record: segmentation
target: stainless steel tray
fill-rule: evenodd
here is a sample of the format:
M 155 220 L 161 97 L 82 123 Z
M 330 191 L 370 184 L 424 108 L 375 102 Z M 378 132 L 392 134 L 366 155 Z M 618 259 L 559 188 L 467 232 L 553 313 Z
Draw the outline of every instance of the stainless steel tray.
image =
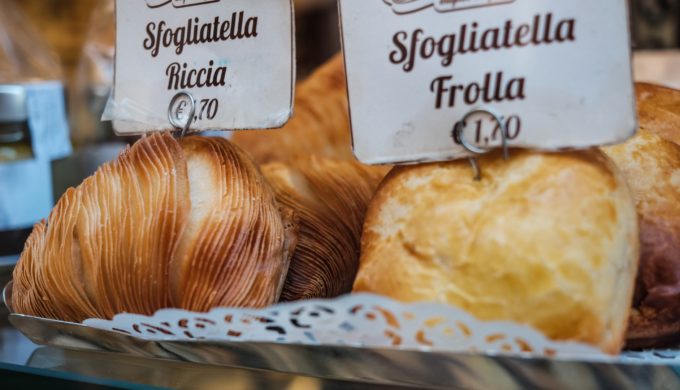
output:
M 675 354 L 667 355 L 668 359 L 650 353 L 639 359 L 630 356 L 608 361 L 582 361 L 426 351 L 338 346 L 286 344 L 250 342 L 180 341 L 147 341 L 123 334 L 87 327 L 82 325 L 15 314 L 11 314 L 8 320 L 34 343 L 69 349 L 107 351 L 134 355 L 142 357 L 186 361 L 211 365 L 262 369 L 337 380 L 357 380 L 382 384 L 456 388 L 612 388 L 620 389 L 649 388 L 669 389 L 680 388 L 680 360 L 675 359 Z M 5 303 L 11 302 L 12 287 L 10 283 L 2 293 Z

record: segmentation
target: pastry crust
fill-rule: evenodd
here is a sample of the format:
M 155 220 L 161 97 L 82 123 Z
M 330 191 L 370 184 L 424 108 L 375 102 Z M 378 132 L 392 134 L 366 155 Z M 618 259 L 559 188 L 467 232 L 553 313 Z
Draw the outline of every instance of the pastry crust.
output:
M 108 318 L 123 312 L 150 314 L 161 308 L 176 307 L 197 311 L 206 310 L 216 306 L 265 306 L 278 301 L 297 232 L 290 209 L 280 208 L 271 189 L 257 168 L 242 151 L 225 140 L 190 137 L 178 142 L 169 135 L 145 136 L 114 161 L 106 164 L 77 188 L 68 190 L 54 208 L 47 223 L 36 224 L 14 273 L 12 308 L 19 313 L 76 322 L 89 318 Z
M 615 162 L 623 172 L 635 198 L 640 223 L 641 255 L 632 312 L 627 337 L 627 346 L 631 348 L 664 347 L 675 345 L 680 339 L 680 91 L 652 84 L 638 83 L 636 87 L 640 128 L 638 135 L 621 145 L 602 148 Z
M 624 172 L 636 200 L 640 223 L 641 250 L 640 269 L 636 284 L 635 298 L 627 337 L 628 346 L 633 348 L 660 347 L 668 346 L 680 339 L 680 146 L 666 140 L 641 128 L 636 137 L 622 145 L 603 149 Z
M 637 221 L 634 203 L 622 176 L 610 161 L 598 150 L 550 154 L 516 150 L 507 162 L 497 152 L 480 158 L 483 176 L 480 182 L 472 180 L 469 164 L 463 161 L 395 168 L 382 183 L 370 205 L 365 221 L 359 270 L 353 291 L 378 293 L 404 301 L 431 301 L 448 303 L 462 308 L 483 320 L 509 320 L 531 325 L 553 339 L 579 341 L 594 345 L 609 353 L 617 353 L 622 348 L 631 302 L 639 252 Z
M 271 163 L 261 167 L 265 176 L 275 189 L 277 198 L 281 204 L 294 210 L 300 221 L 299 239 L 281 296 L 281 301 L 290 301 L 315 298 L 331 298 L 351 291 L 358 266 L 360 237 L 366 208 L 375 190 L 385 173 L 385 168 L 366 166 L 354 161 L 345 161 L 316 157 L 310 157 L 287 163 Z
M 653 84 L 645 83 L 637 83 L 636 88 L 638 112 L 640 127 L 660 136 L 669 141 L 680 145 L 680 90 L 673 89 Z
M 206 311 L 214 307 L 264 307 L 278 301 L 288 268 L 297 226 L 288 211 L 282 216 L 273 191 L 258 169 L 243 152 L 226 140 L 221 138 L 187 137 L 180 142 L 186 154 L 192 207 L 189 219 L 171 265 L 171 284 L 173 300 L 179 307 L 195 311 Z
M 232 140 L 250 154 L 257 162 L 262 164 L 277 161 L 291 161 L 313 155 L 339 159 L 353 159 L 351 144 L 347 94 L 343 58 L 340 52 L 330 60 L 297 87 L 295 102 L 295 112 L 292 118 L 283 128 L 274 130 L 249 130 L 235 133 Z

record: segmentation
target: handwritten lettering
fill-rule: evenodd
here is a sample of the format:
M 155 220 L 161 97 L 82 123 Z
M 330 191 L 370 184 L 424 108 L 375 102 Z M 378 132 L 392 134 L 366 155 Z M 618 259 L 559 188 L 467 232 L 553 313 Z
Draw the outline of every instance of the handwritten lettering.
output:
M 143 42 L 144 49 L 150 52 L 152 57 L 156 57 L 162 48 L 174 47 L 174 51 L 178 55 L 182 54 L 186 46 L 233 40 L 253 38 L 258 36 L 257 26 L 259 17 L 246 17 L 243 11 L 232 13 L 230 20 L 223 20 L 217 15 L 212 22 L 203 22 L 197 17 L 188 19 L 184 26 L 169 28 L 165 21 L 151 22 L 146 25 L 146 38 Z
M 189 68 L 187 63 L 181 63 L 175 62 L 169 65 L 166 70 L 166 75 L 168 78 L 167 90 L 177 90 L 191 88 L 218 87 L 226 85 L 227 67 L 225 66 L 214 67 L 214 61 L 210 60 L 207 68 Z
M 526 98 L 525 89 L 527 80 L 523 77 L 516 77 L 508 80 L 502 71 L 499 71 L 494 74 L 487 72 L 481 82 L 474 82 L 467 84 L 459 84 L 453 83 L 454 76 L 441 76 L 434 79 L 430 86 L 430 91 L 435 94 L 435 108 L 440 110 L 443 106 L 451 108 L 456 107 L 457 103 L 462 102 L 467 105 L 476 105 L 480 103 L 498 103 L 506 101 L 523 100 Z
M 411 73 L 419 60 L 428 60 L 432 58 L 438 58 L 442 66 L 447 67 L 452 65 L 457 55 L 506 49 L 520 48 L 531 45 L 536 46 L 572 42 L 576 41 L 576 20 L 570 18 L 555 21 L 552 12 L 544 15 L 536 14 L 530 23 L 515 24 L 512 20 L 507 20 L 502 26 L 487 28 L 481 28 L 477 22 L 460 24 L 457 32 L 436 37 L 426 35 L 424 29 L 418 28 L 411 32 L 401 31 L 394 33 L 392 41 L 395 49 L 389 53 L 388 58 L 391 63 L 401 66 L 404 71 Z

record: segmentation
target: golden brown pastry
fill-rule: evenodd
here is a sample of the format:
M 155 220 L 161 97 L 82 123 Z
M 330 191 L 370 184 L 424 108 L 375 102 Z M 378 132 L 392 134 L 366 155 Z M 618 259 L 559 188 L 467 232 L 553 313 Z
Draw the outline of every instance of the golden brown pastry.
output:
M 463 161 L 395 168 L 383 182 L 369 205 L 362 238 L 360 267 L 353 291 L 378 293 L 404 301 L 431 301 L 448 303 L 461 308 L 484 320 L 509 320 L 533 326 L 553 340 L 570 340 L 588 343 L 610 353 L 617 353 L 622 348 L 631 302 L 639 252 L 638 229 L 634 202 L 621 174 L 600 151 L 549 153 L 514 151 L 507 162 L 497 152 L 480 158 L 483 178 L 474 182 L 469 164 Z
M 283 128 L 275 130 L 249 130 L 235 133 L 232 140 L 252 155 L 258 163 L 266 163 L 276 161 L 289 161 L 314 155 L 340 159 L 353 159 L 351 143 L 346 84 L 342 54 L 337 54 L 297 87 L 293 117 Z
M 168 135 L 153 135 L 144 138 L 127 150 L 116 160 L 103 166 L 80 186 L 70 190 L 60 199 L 46 223 L 37 224 L 14 272 L 12 307 L 18 313 L 78 322 L 90 317 L 107 318 L 122 312 L 150 314 L 161 308 L 176 307 L 199 311 L 218 306 L 238 306 L 261 307 L 278 301 L 295 240 L 296 230 L 291 211 L 279 206 L 270 187 L 257 168 L 242 151 L 225 140 L 191 137 L 178 142 Z
M 680 185 L 676 177 L 680 174 L 680 108 L 680 91 L 652 84 L 638 83 L 636 87 L 640 128 L 638 135 L 622 145 L 602 148 L 622 170 L 635 196 L 640 223 L 641 255 L 633 306 L 627 338 L 627 346 L 633 348 L 670 346 L 680 340 L 680 310 L 677 305 L 680 300 Z
M 187 224 L 171 262 L 170 277 L 173 302 L 180 307 L 196 311 L 208 310 L 215 306 L 264 307 L 278 301 L 294 248 L 293 243 L 297 235 L 297 225 L 293 220 L 293 211 L 278 205 L 273 191 L 260 172 L 245 153 L 225 140 L 199 137 L 189 137 L 182 140 L 181 144 L 186 156 L 190 188 L 191 210 Z
M 680 90 L 673 89 L 657 85 L 645 83 L 637 83 L 636 88 L 638 115 L 641 127 L 656 134 L 673 143 L 680 144 Z
M 680 338 L 680 256 L 680 147 L 642 129 L 636 137 L 624 144 L 603 149 L 623 171 L 635 197 L 640 221 L 641 251 L 640 268 L 628 336 L 628 344 L 635 347 L 642 346 L 662 345 L 666 339 Z
M 679 146 L 641 128 L 638 135 L 624 144 L 603 149 L 623 171 L 636 200 L 640 223 L 641 251 L 640 265 L 627 339 L 628 346 L 633 348 L 648 347 L 663 347 L 680 340 L 680 146 Z
M 289 301 L 314 298 L 331 298 L 351 291 L 358 266 L 361 231 L 367 205 L 385 172 L 384 168 L 366 166 L 353 161 L 345 161 L 314 157 L 310 157 L 288 163 L 273 163 L 262 166 L 263 173 L 275 189 L 277 198 L 281 204 L 294 210 L 300 221 L 299 239 L 291 263 L 281 297 L 281 301 Z

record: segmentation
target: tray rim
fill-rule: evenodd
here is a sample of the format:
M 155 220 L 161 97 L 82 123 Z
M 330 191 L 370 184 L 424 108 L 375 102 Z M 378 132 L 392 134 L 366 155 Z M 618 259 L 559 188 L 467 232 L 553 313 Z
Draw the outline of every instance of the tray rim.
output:
M 623 354 L 615 355 L 604 354 L 587 356 L 581 355 L 563 354 L 555 356 L 548 356 L 532 352 L 520 353 L 509 353 L 498 351 L 462 351 L 448 350 L 443 348 L 398 346 L 388 347 L 378 347 L 328 343 L 309 344 L 296 342 L 288 342 L 284 343 L 269 341 L 246 340 L 242 341 L 234 340 L 208 339 L 195 340 L 163 339 L 147 339 L 123 332 L 112 330 L 101 329 L 83 324 L 54 319 L 43 318 L 14 312 L 10 305 L 13 289 L 12 279 L 4 287 L 2 293 L 3 301 L 9 310 L 9 317 L 10 323 L 27 337 L 40 345 L 52 346 L 55 344 L 37 342 L 38 336 L 32 334 L 16 324 L 15 318 L 21 323 L 26 321 L 39 323 L 43 326 L 48 327 L 53 324 L 68 328 L 80 329 L 99 334 L 103 336 L 113 335 L 141 343 L 158 346 L 166 350 L 165 345 L 210 346 L 223 348 L 231 345 L 252 346 L 267 346 L 288 347 L 298 349 L 310 348 L 319 349 L 338 349 L 362 352 L 380 352 L 417 354 L 447 356 L 457 356 L 480 357 L 492 359 L 499 358 L 514 358 L 528 362 L 545 361 L 561 363 L 601 364 L 611 364 L 637 366 L 644 365 L 677 367 L 680 371 L 680 359 L 668 361 L 624 358 Z M 100 350 L 106 352 L 113 351 L 100 346 Z M 74 346 L 70 349 L 80 349 Z
M 11 300 L 13 289 L 13 280 L 10 280 L 4 287 L 2 291 L 2 299 L 3 303 L 7 308 L 11 314 L 15 313 L 11 305 Z

